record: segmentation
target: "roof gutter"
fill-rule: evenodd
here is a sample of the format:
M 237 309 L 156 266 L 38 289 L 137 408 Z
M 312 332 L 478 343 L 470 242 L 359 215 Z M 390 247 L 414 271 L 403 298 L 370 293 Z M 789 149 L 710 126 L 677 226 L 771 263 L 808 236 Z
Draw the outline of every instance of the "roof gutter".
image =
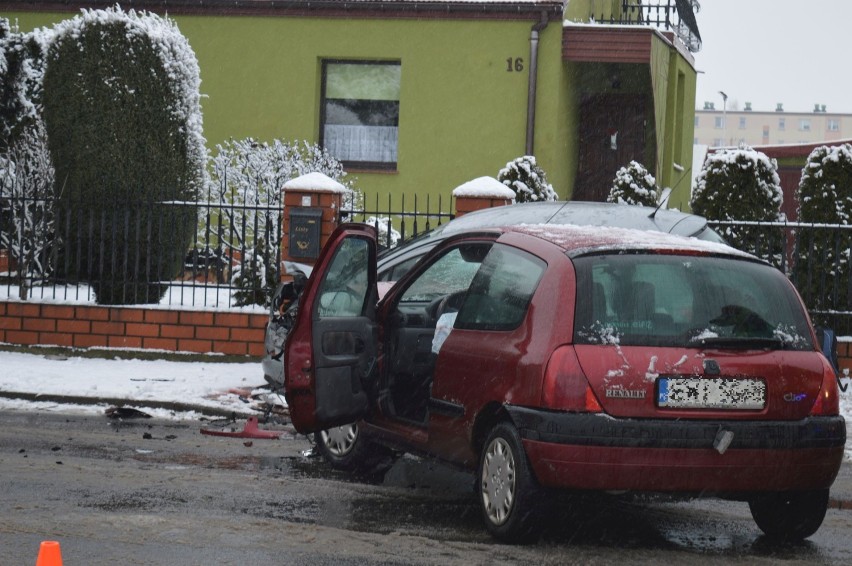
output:
M 530 43 L 530 58 L 527 115 L 526 139 L 525 150 L 525 155 L 534 156 L 535 121 L 537 86 L 537 72 L 538 54 L 539 34 L 549 23 L 548 11 L 541 11 L 541 16 L 539 21 L 534 24 L 531 30 Z

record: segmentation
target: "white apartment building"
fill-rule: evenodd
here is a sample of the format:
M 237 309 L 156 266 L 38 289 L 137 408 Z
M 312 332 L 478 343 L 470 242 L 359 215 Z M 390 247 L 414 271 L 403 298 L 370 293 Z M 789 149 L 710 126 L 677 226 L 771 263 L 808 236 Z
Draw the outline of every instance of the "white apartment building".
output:
M 722 109 L 716 108 L 714 102 L 704 102 L 704 108 L 695 111 L 694 144 L 713 147 L 734 146 L 744 143 L 750 146 L 767 145 L 806 144 L 839 140 L 846 140 L 852 136 L 852 114 L 842 114 L 828 112 L 825 105 L 816 104 L 812 110 L 807 112 L 791 112 L 784 109 L 780 102 L 773 111 L 759 111 L 752 109 L 751 104 L 747 101 L 742 109 L 730 108 Z

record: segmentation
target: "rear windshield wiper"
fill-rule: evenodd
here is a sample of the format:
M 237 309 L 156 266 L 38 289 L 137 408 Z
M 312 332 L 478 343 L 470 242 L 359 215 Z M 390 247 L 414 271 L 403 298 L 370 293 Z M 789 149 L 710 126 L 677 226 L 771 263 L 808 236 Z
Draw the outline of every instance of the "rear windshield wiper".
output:
M 753 348 L 764 349 L 784 349 L 785 343 L 782 339 L 775 337 L 695 337 L 690 339 L 690 343 L 697 343 L 707 347 L 711 347 L 735 349 L 749 349 Z

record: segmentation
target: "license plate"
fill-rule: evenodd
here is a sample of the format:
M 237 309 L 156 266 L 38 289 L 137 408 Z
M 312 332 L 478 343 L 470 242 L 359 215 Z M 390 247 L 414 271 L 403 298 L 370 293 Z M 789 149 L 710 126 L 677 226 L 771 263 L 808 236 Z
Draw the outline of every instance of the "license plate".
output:
M 759 410 L 765 408 L 766 386 L 764 381 L 759 379 L 686 378 L 660 377 L 658 381 L 657 406 L 668 408 L 709 409 L 732 409 Z

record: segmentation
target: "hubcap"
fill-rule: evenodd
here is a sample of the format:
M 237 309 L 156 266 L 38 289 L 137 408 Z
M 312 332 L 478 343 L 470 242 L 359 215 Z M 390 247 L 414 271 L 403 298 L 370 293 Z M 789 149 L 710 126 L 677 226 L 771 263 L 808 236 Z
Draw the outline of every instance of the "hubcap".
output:
M 485 454 L 482 468 L 481 489 L 481 495 L 488 519 L 495 525 L 502 525 L 507 519 L 512 510 L 515 496 L 515 461 L 510 446 L 503 438 L 495 438 L 489 445 Z
M 358 429 L 356 424 L 350 424 L 321 431 L 321 437 L 323 442 L 331 454 L 338 457 L 344 456 L 351 451 L 356 441 L 358 434 Z

